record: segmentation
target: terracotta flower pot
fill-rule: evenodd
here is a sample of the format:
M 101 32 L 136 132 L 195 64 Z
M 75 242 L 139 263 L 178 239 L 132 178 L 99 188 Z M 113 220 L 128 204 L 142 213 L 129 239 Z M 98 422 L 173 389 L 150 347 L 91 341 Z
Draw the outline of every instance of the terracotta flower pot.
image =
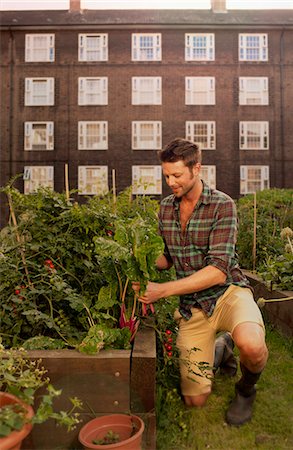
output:
M 0 450 L 18 450 L 21 448 L 21 444 L 23 440 L 30 432 L 32 428 L 32 424 L 27 422 L 20 431 L 15 431 L 11 432 L 7 437 L 0 438 Z M 21 401 L 15 396 L 4 392 L 0 392 L 0 408 L 7 405 L 17 403 L 23 406 L 27 411 L 27 418 L 30 419 L 33 417 L 34 413 L 32 407 L 26 404 Z
M 82 427 L 79 433 L 79 442 L 83 445 L 85 450 L 92 449 L 110 450 L 114 449 L 123 450 L 141 450 L 141 445 L 144 428 L 144 423 L 139 416 L 123 414 L 114 414 L 110 415 L 107 415 L 95 418 Z M 94 441 L 102 440 L 111 433 L 118 437 L 119 441 L 107 444 L 107 443 L 95 444 Z

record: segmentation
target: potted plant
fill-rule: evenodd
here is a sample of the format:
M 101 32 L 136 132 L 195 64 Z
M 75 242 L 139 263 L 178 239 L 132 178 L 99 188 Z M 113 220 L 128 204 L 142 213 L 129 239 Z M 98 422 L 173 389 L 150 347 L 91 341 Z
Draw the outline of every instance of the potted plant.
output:
M 30 432 L 32 428 L 31 419 L 33 418 L 34 412 L 32 407 L 22 402 L 14 395 L 4 392 L 0 392 L 0 444 L 2 450 L 19 450 L 23 440 Z
M 122 450 L 141 450 L 142 437 L 144 429 L 144 423 L 142 419 L 136 415 L 118 414 L 112 414 L 95 418 L 82 427 L 79 433 L 79 440 L 85 450 L 94 449 L 99 450 L 108 448 L 113 450 L 117 449 Z
M 75 410 L 81 408 L 81 402 L 76 398 L 70 398 L 72 408 L 68 411 L 55 411 L 53 405 L 54 398 L 61 395 L 61 391 L 56 389 L 50 384 L 50 380 L 46 375 L 46 371 L 42 365 L 41 360 L 32 360 L 28 358 L 23 350 L 5 350 L 0 342 L 0 446 L 1 450 L 19 450 L 22 440 L 29 434 L 34 424 L 42 423 L 49 419 L 54 419 L 57 424 L 66 426 L 68 430 L 72 430 L 79 421 L 78 414 Z

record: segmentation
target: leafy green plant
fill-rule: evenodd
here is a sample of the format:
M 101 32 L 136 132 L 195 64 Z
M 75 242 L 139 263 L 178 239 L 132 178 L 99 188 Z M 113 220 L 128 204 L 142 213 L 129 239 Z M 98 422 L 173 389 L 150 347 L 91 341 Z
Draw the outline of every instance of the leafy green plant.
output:
M 119 434 L 111 430 L 109 430 L 102 439 L 94 439 L 92 442 L 93 444 L 98 445 L 108 445 L 116 443 L 120 441 L 120 437 Z
M 260 273 L 262 277 L 268 285 L 270 289 L 277 288 L 287 290 L 293 290 L 293 248 L 292 244 L 293 240 L 293 230 L 289 227 L 285 227 L 281 232 L 281 239 L 285 241 L 284 252 L 282 255 L 274 256 L 269 256 L 266 260 L 264 264 L 264 270 Z
M 148 280 L 154 280 L 158 278 L 159 274 L 155 267 L 155 262 L 159 255 L 163 253 L 164 247 L 163 241 L 150 221 L 138 214 L 134 218 L 118 219 L 115 224 L 115 233 L 107 238 L 101 237 L 94 238 L 95 250 L 100 270 L 107 284 L 100 289 L 99 296 L 104 305 L 106 300 L 110 305 L 114 303 L 117 298 L 117 293 L 121 305 L 120 324 L 121 327 L 129 327 L 133 337 L 137 330 L 138 323 L 135 315 L 138 308 L 137 297 L 133 290 L 129 284 L 130 280 L 140 281 L 141 289 L 144 292 Z
M 266 260 L 270 256 L 279 255 L 283 254 L 284 245 L 281 236 L 281 230 L 287 227 L 293 227 L 293 189 L 268 189 L 256 193 L 256 205 L 257 209 L 256 214 L 257 221 L 256 226 L 256 270 L 261 271 Z M 254 195 L 247 195 L 238 200 L 237 204 L 239 223 L 239 228 L 237 246 L 241 267 L 251 270 L 253 266 L 254 212 Z
M 139 323 L 136 319 L 141 313 L 129 281 L 137 279 L 144 287 L 148 279 L 164 277 L 154 270 L 154 260 L 162 249 L 162 240 L 157 234 L 157 218 L 158 202 L 147 197 L 132 198 L 130 188 L 114 197 L 111 193 L 103 197 L 94 197 L 80 204 L 60 193 L 41 188 L 34 195 L 23 195 L 10 184 L 3 189 L 8 198 L 11 220 L 0 232 L 0 294 L 1 298 L 0 313 L 0 334 L 5 347 L 22 346 L 28 349 L 50 349 L 68 347 L 91 352 L 109 346 L 129 348 L 129 333 L 120 329 L 127 326 L 133 337 Z
M 61 396 L 61 391 L 56 389 L 50 384 L 50 380 L 46 375 L 46 371 L 42 365 L 40 360 L 33 360 L 29 359 L 23 350 L 5 350 L 2 344 L 0 344 L 0 391 L 12 394 L 28 405 L 33 406 L 36 399 L 38 400 L 38 405 L 35 409 L 33 418 L 29 420 L 33 424 L 39 424 L 53 418 L 57 424 L 65 426 L 68 431 L 73 429 L 80 421 L 78 417 L 77 409 L 81 409 L 82 405 L 78 398 L 70 398 L 71 405 L 71 409 L 67 411 L 55 411 L 53 404 L 55 398 Z M 0 407 L 0 437 L 8 436 L 12 431 L 21 429 L 24 424 L 28 422 L 26 415 L 26 411 L 21 405 L 8 405 Z M 39 393 L 40 388 L 43 393 Z

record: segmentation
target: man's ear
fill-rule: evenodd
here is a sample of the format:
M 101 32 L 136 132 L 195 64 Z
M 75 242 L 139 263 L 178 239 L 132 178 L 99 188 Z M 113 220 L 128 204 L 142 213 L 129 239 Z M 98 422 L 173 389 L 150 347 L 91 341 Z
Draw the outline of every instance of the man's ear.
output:
M 196 163 L 193 167 L 194 174 L 197 175 L 200 173 L 201 167 L 201 163 Z

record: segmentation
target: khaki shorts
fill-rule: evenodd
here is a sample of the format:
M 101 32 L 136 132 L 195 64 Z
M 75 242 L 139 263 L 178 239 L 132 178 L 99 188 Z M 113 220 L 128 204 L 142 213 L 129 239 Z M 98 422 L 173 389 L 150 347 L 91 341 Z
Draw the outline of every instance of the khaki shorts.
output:
M 189 320 L 185 320 L 181 315 L 178 310 L 175 311 L 174 318 L 177 322 L 179 326 L 179 330 L 177 340 L 177 346 L 180 352 L 181 391 L 184 396 L 194 396 L 210 392 L 213 374 L 212 370 L 214 358 L 216 333 L 222 331 L 228 331 L 232 333 L 236 326 L 241 323 L 248 322 L 256 323 L 265 328 L 260 310 L 254 300 L 251 290 L 247 288 L 231 285 L 218 300 L 214 311 L 211 317 L 207 317 L 201 309 L 196 308 L 192 308 L 192 316 Z M 207 363 L 209 369 L 201 371 L 199 363 Z M 192 350 L 195 348 L 199 350 Z

